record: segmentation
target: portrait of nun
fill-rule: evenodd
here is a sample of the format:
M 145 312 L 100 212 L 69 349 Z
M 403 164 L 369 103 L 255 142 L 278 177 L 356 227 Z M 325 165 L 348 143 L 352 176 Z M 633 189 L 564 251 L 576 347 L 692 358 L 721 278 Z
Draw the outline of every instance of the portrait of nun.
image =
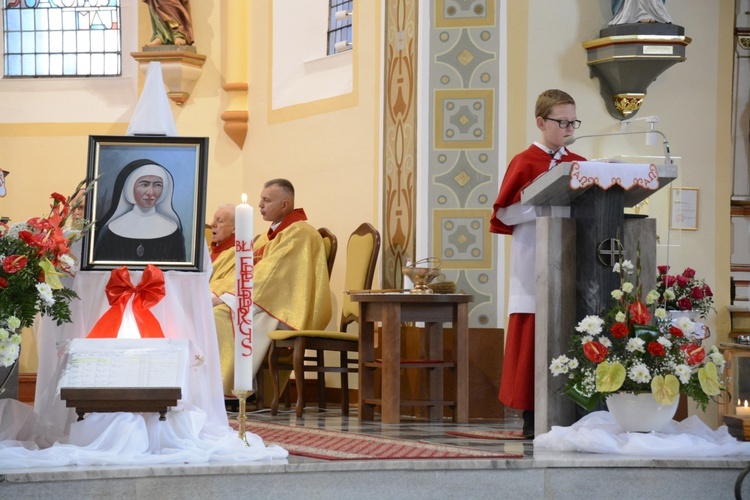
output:
M 111 203 L 105 214 L 97 221 L 94 260 L 111 261 L 181 262 L 186 259 L 185 244 L 182 224 L 173 207 L 174 180 L 167 169 L 151 160 L 141 159 L 128 163 L 118 174 L 112 193 Z

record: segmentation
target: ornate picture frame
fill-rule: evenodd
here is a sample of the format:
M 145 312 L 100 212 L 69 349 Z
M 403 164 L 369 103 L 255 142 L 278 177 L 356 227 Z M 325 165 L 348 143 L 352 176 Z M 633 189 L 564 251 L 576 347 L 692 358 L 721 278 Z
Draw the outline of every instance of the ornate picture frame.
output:
M 208 138 L 201 137 L 131 136 L 97 136 L 89 136 L 88 168 L 87 175 L 88 180 L 98 179 L 88 197 L 85 212 L 86 219 L 95 223 L 83 239 L 81 270 L 109 270 L 125 266 L 132 270 L 140 270 L 150 263 L 164 270 L 203 271 L 205 208 L 207 176 Z

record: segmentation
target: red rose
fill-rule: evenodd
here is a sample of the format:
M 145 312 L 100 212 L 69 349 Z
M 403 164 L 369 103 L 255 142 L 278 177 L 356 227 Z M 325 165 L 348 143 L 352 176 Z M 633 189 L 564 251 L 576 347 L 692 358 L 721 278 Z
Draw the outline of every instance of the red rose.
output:
M 669 332 L 672 336 L 679 337 L 684 337 L 684 335 L 683 331 L 679 328 L 675 326 L 670 326 L 669 331 Z
M 691 279 L 695 277 L 695 270 L 692 269 L 688 267 L 688 268 L 685 269 L 682 274 L 685 278 Z
M 689 344 L 681 347 L 680 349 L 682 352 L 685 359 L 689 365 L 697 365 L 703 362 L 706 356 L 705 349 L 701 346 L 693 344 Z
M 647 307 L 641 301 L 635 301 L 630 307 L 630 315 L 631 321 L 637 324 L 642 325 L 646 325 L 650 323 L 651 319 L 651 314 Z
M 28 260 L 27 257 L 19 255 L 11 255 L 4 258 L 2 264 L 3 270 L 9 274 L 14 274 L 22 270 L 26 265 Z
M 650 341 L 647 346 L 647 350 L 651 355 L 656 356 L 664 356 L 665 350 L 663 345 L 655 341 Z
M 680 310 L 691 310 L 692 308 L 692 304 L 691 300 L 685 297 L 682 298 L 681 298 L 677 301 L 677 305 Z
M 672 287 L 676 281 L 676 280 L 675 276 L 668 275 L 663 278 L 662 281 L 667 288 Z
M 583 349 L 584 355 L 591 361 L 595 363 L 600 363 L 605 359 L 609 352 L 607 348 L 604 345 L 597 341 L 591 341 L 584 344 Z
M 660 275 L 666 275 L 670 268 L 670 266 L 666 265 L 662 265 L 657 267 L 658 271 Z
M 704 296 L 708 297 L 712 297 L 713 295 L 713 294 L 709 286 L 710 285 L 704 285 L 703 290 L 703 292 Z
M 629 330 L 627 326 L 623 323 L 615 323 L 610 330 L 611 335 L 615 338 L 623 338 L 629 335 Z
M 2 277 L 0 277 L 0 288 L 6 288 L 8 287 L 8 283 L 6 279 Z
M 689 284 L 690 280 L 686 277 L 682 275 L 676 276 L 676 280 L 678 287 L 682 288 L 686 288 Z
M 698 300 L 703 299 L 704 294 L 702 288 L 695 286 L 691 291 L 690 295 L 693 300 Z

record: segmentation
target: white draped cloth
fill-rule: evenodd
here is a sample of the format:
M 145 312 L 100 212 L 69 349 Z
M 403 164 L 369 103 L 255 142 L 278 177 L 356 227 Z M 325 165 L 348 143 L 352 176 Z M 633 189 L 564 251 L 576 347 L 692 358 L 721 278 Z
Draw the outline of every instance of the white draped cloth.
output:
M 81 271 L 64 285 L 72 287 L 80 297 L 71 301 L 72 322 L 57 326 L 47 318 L 41 321 L 37 340 L 39 364 L 34 408 L 14 400 L 0 400 L 0 470 L 46 465 L 141 464 L 229 461 L 236 462 L 287 458 L 287 451 L 277 446 L 266 447 L 258 436 L 246 432 L 249 448 L 238 437 L 238 433 L 229 426 L 224 404 L 217 340 L 208 283 L 212 269 L 207 257 L 204 272 L 164 272 L 166 297 L 150 310 L 158 320 L 166 337 L 188 339 L 190 343 L 189 389 L 187 397 L 168 412 L 166 421 L 158 421 L 158 413 L 89 413 L 78 423 L 74 409 L 66 407 L 60 396 L 58 384 L 69 340 L 85 337 L 109 306 L 104 289 L 110 277 L 110 271 Z M 130 280 L 135 285 L 140 283 L 142 271 L 130 271 Z
M 599 411 L 588 414 L 570 427 L 553 426 L 549 432 L 536 437 L 533 442 L 535 449 L 566 452 L 584 452 L 608 454 L 635 455 L 654 457 L 697 457 L 750 456 L 750 442 L 741 442 L 729 434 L 726 425 L 713 430 L 706 425 L 696 416 L 692 416 L 680 422 L 672 420 L 661 432 L 642 433 L 638 432 L 625 432 L 616 422 L 608 411 Z

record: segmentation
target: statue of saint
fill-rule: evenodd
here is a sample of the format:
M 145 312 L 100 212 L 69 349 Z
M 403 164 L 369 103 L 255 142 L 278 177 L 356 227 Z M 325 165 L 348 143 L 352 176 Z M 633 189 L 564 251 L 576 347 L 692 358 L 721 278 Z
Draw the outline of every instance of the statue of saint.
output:
M 607 25 L 612 26 L 620 24 L 641 23 L 663 23 L 667 24 L 672 22 L 671 18 L 665 7 L 665 0 L 611 0 L 613 17 Z
M 153 33 L 150 42 L 146 44 L 147 46 L 170 45 L 192 45 L 194 41 L 193 36 L 191 15 L 189 5 L 189 0 L 143 0 L 148 6 L 150 14 Z

